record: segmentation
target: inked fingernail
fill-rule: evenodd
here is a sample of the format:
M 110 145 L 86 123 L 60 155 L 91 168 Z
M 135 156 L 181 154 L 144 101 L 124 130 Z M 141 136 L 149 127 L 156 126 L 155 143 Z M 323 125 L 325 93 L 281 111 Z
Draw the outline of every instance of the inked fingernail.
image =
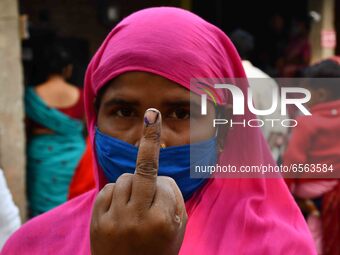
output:
M 153 109 L 148 109 L 145 114 L 144 119 L 145 124 L 148 125 L 153 124 L 157 121 L 159 113 L 157 110 Z

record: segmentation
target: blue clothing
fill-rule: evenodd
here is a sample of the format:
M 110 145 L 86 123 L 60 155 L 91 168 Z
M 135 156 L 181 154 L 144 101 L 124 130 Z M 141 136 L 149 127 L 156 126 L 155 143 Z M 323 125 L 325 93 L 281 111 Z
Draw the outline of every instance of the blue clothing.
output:
M 187 200 L 200 188 L 206 183 L 206 178 L 211 177 L 208 173 L 202 178 L 192 178 L 191 171 L 195 166 L 212 166 L 216 164 L 216 137 L 215 137 L 208 140 L 197 143 L 178 146 L 173 146 L 160 149 L 158 175 L 161 176 L 168 176 L 174 179 L 182 193 L 184 199 Z M 98 162 L 109 182 L 116 182 L 119 176 L 125 173 L 134 173 L 135 171 L 137 156 L 138 152 L 138 148 L 128 143 L 100 132 L 98 128 L 96 128 L 95 139 L 95 151 Z
M 85 150 L 85 143 L 83 135 L 84 124 L 79 120 L 74 119 L 57 110 L 46 105 L 36 93 L 33 88 L 30 87 L 25 90 L 25 107 L 27 117 L 31 120 L 53 131 L 53 134 L 49 134 L 35 135 L 29 138 L 27 146 L 27 191 L 30 216 L 35 216 L 45 212 L 67 201 L 69 186 L 77 166 Z

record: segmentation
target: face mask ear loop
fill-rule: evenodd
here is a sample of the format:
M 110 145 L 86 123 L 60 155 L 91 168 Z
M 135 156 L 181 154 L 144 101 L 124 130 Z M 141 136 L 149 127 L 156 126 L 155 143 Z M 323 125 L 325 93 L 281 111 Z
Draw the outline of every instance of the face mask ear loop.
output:
M 218 127 L 216 127 L 214 138 L 217 139 L 218 137 L 219 131 Z
M 221 147 L 220 149 L 218 145 L 219 133 L 219 126 L 217 126 L 216 129 L 214 139 L 216 139 L 217 143 L 216 150 L 217 154 L 220 154 L 223 150 Z M 219 107 L 220 106 L 215 106 L 216 116 L 217 118 L 221 118 L 225 115 L 224 114 L 223 108 Z
M 216 117 L 218 118 L 222 117 L 220 116 L 224 114 L 223 113 L 218 106 L 215 106 Z M 217 126 L 215 132 L 215 134 L 214 138 L 217 139 L 219 134 L 219 126 Z

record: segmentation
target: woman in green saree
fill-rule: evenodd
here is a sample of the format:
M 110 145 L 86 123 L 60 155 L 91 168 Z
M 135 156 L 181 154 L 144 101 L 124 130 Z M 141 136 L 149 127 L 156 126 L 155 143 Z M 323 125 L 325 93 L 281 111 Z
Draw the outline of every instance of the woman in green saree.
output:
M 29 207 L 29 216 L 32 217 L 45 212 L 65 202 L 67 198 L 69 186 L 75 170 L 81 158 L 85 148 L 85 144 L 83 134 L 83 102 L 82 91 L 66 81 L 70 75 L 72 67 L 67 53 L 60 45 L 53 45 L 47 48 L 44 56 L 46 60 L 46 82 L 34 87 L 28 87 L 25 92 L 25 105 L 26 115 L 29 121 L 29 133 L 27 147 L 27 192 Z

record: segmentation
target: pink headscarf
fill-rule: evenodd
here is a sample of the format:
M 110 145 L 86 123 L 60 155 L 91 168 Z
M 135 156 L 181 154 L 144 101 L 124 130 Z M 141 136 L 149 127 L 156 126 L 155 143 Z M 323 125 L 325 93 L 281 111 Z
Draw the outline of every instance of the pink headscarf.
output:
M 90 136 L 93 144 L 96 116 L 93 102 L 98 91 L 113 78 L 127 71 L 144 71 L 162 76 L 189 89 L 190 78 L 211 77 L 245 77 L 240 59 L 233 45 L 222 31 L 190 12 L 175 8 L 162 7 L 146 9 L 135 13 L 126 18 L 113 29 L 93 58 L 87 70 L 85 86 L 85 102 Z M 303 218 L 284 183 L 281 179 L 212 179 L 186 203 L 189 217 L 185 237 L 180 251 L 181 255 L 193 254 L 197 255 L 242 254 L 315 254 L 314 246 Z M 11 238 L 3 250 L 2 255 L 29 254 L 90 254 L 89 227 L 93 203 L 97 192 L 106 182 L 102 172 L 96 163 L 97 181 L 97 188 L 27 223 Z M 260 131 L 254 128 L 234 127 L 229 133 L 219 164 L 273 164 L 269 151 Z M 255 117 L 248 111 L 243 118 L 250 119 Z M 221 94 L 225 104 L 227 99 L 226 95 Z M 246 96 L 246 85 L 242 89 Z

